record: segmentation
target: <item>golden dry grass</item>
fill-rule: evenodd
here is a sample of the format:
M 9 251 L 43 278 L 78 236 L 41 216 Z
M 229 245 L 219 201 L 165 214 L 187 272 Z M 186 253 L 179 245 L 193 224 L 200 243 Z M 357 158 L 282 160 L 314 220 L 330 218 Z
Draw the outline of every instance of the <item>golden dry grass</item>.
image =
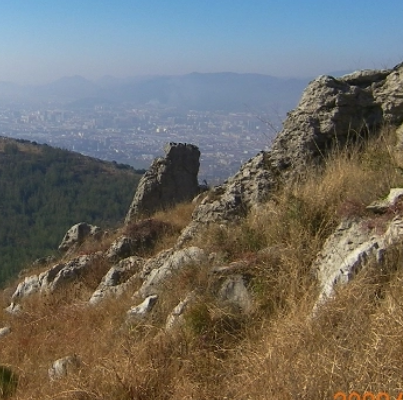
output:
M 347 286 L 338 288 L 335 298 L 324 305 L 313 319 L 312 310 L 318 290 L 309 266 L 326 238 L 343 218 L 366 214 L 365 205 L 389 193 L 389 188 L 403 184 L 401 171 L 394 162 L 390 136 L 385 132 L 360 152 L 356 149 L 339 150 L 327 159 L 324 168 L 311 169 L 303 179 L 279 190 L 268 203 L 252 213 L 236 226 L 222 227 L 212 226 L 197 243 L 210 251 L 220 253 L 224 263 L 239 260 L 245 261 L 240 272 L 249 277 L 248 286 L 255 301 L 255 309 L 248 315 L 218 302 L 214 295 L 221 280 L 209 274 L 210 265 L 186 268 L 174 274 L 168 279 L 155 307 L 147 319 L 125 324 L 126 310 L 140 301 L 130 298 L 135 288 L 116 300 L 110 299 L 94 307 L 87 307 L 84 301 L 94 286 L 89 280 L 77 288 L 67 288 L 52 296 L 34 296 L 23 303 L 24 311 L 19 317 L 0 312 L 0 326 L 10 325 L 13 333 L 0 339 L 0 364 L 12 368 L 20 377 L 15 399 L 107 399 L 126 400 L 233 399 L 322 400 L 333 399 L 337 391 L 365 393 L 387 392 L 393 400 L 403 391 L 403 306 L 401 298 L 403 287 L 403 250 L 400 245 L 388 251 L 383 265 L 369 265 Z M 184 204 L 172 210 L 155 214 L 154 218 L 177 227 L 174 235 L 164 237 L 152 250 L 151 254 L 173 245 L 180 230 L 188 224 L 194 205 Z M 49 382 L 46 372 L 54 359 L 75 353 L 83 360 L 80 369 L 61 380 Z M 186 311 L 183 326 L 167 333 L 164 329 L 167 315 L 192 290 L 197 299 Z M 0 297 L 1 310 L 7 305 L 8 295 Z

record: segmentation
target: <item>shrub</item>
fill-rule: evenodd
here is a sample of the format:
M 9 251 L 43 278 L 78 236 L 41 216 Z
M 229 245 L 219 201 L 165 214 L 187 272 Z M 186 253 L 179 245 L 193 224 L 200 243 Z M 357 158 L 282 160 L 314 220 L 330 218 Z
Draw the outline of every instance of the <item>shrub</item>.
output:
M 7 398 L 13 395 L 15 392 L 17 388 L 18 382 L 18 378 L 16 374 L 9 368 L 5 366 L 0 366 L 0 394 L 2 398 Z

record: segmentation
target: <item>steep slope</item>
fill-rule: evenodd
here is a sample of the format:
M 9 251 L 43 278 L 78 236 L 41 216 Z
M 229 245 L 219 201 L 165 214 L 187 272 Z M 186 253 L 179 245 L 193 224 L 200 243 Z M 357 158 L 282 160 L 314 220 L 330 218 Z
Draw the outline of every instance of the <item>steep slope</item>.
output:
M 29 261 L 51 254 L 56 248 L 67 229 L 76 222 L 83 221 L 109 227 L 114 226 L 123 219 L 140 177 L 131 167 L 104 162 L 67 151 L 33 143 L 5 138 L 0 138 L 0 205 L 2 221 L 0 225 L 0 283 L 14 274 Z
M 3 293 L 0 317 L 0 371 L 4 371 L 0 386 L 11 397 L 22 399 L 40 398 L 97 399 L 257 399 L 402 398 L 403 353 L 401 292 L 403 288 L 402 247 L 403 228 L 402 190 L 390 190 L 403 186 L 403 175 L 400 162 L 402 125 L 400 66 L 388 71 L 365 71 L 342 78 L 320 77 L 309 85 L 298 108 L 291 113 L 271 152 L 262 153 L 242 166 L 241 170 L 220 187 L 212 189 L 202 198 L 153 215 L 149 218 L 131 220 L 113 236 L 86 243 L 57 260 L 30 270 Z

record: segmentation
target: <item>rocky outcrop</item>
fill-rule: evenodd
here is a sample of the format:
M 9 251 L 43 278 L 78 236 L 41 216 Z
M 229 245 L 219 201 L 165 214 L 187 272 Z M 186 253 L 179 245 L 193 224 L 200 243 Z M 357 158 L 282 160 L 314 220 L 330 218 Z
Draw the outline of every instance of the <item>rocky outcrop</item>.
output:
M 176 327 L 183 325 L 184 320 L 184 314 L 186 310 L 190 305 L 196 301 L 196 296 L 195 292 L 189 292 L 183 300 L 179 302 L 168 316 L 166 322 L 165 328 L 168 332 Z
M 274 141 L 270 151 L 260 153 L 241 167 L 240 171 L 221 185 L 213 189 L 194 212 L 192 222 L 179 238 L 177 246 L 181 247 L 208 223 L 233 221 L 243 215 L 252 207 L 258 205 L 269 197 L 273 189 L 278 185 L 303 174 L 307 166 L 322 163 L 333 146 L 342 146 L 346 143 L 359 140 L 363 137 L 372 134 L 385 122 L 399 125 L 403 120 L 403 63 L 390 70 L 361 71 L 338 78 L 327 76 L 321 76 L 311 82 L 305 90 L 296 109 L 289 113 L 282 130 Z
M 199 169 L 200 150 L 195 146 L 190 144 L 174 143 L 170 143 L 164 147 L 165 157 L 155 159 L 150 168 L 144 175 L 140 181 L 135 195 L 126 218 L 125 222 L 128 223 L 140 215 L 149 215 L 158 210 L 167 208 L 184 201 L 189 201 L 198 194 L 199 188 L 197 176 Z
M 157 295 L 151 295 L 146 297 L 144 301 L 140 304 L 136 306 L 131 307 L 127 312 L 127 318 L 126 322 L 130 323 L 138 319 L 144 318 L 152 309 L 157 301 L 158 297 Z
M 125 226 L 125 234 L 115 240 L 107 251 L 106 253 L 106 257 L 109 261 L 116 262 L 121 259 L 137 254 L 152 247 L 157 241 L 159 239 L 168 233 L 173 233 L 174 229 L 170 224 L 154 219 L 147 219 L 138 221 Z
M 93 305 L 97 304 L 104 299 L 112 296 L 117 297 L 123 294 L 129 287 L 132 279 L 137 277 L 137 273 L 141 273 L 145 260 L 140 257 L 132 256 L 120 261 L 117 265 L 113 266 L 103 278 L 96 290 L 90 298 L 89 303 Z
M 22 308 L 21 305 L 14 302 L 10 302 L 12 303 L 7 307 L 5 309 L 6 312 L 12 315 L 17 315 L 21 313 L 22 312 Z
M 381 214 L 385 213 L 389 211 L 394 211 L 398 204 L 403 198 L 403 188 L 391 188 L 390 192 L 386 198 L 378 201 L 374 202 L 367 207 L 367 209 L 373 212 Z
M 151 295 L 156 294 L 167 277 L 171 275 L 174 271 L 178 271 L 186 266 L 197 266 L 207 262 L 209 259 L 206 251 L 197 247 L 190 247 L 175 251 L 173 249 L 165 250 L 160 253 L 155 257 L 147 261 L 143 269 L 144 281 L 141 287 L 135 295 L 144 298 Z
M 241 275 L 229 276 L 231 277 L 226 278 L 221 287 L 218 294 L 218 299 L 224 302 L 224 303 L 228 303 L 245 313 L 250 313 L 253 308 L 253 302 L 250 294 L 248 290 L 246 285 L 245 278 Z
M 111 262 L 116 262 L 120 260 L 128 257 L 134 254 L 136 246 L 134 241 L 130 237 L 123 235 L 118 238 L 113 242 L 109 248 L 106 253 L 106 258 Z
M 40 274 L 27 277 L 17 287 L 12 296 L 13 301 L 19 300 L 28 296 L 34 293 L 47 291 L 51 292 L 57 289 L 66 283 L 71 282 L 83 276 L 90 269 L 94 262 L 94 261 L 100 257 L 96 255 L 85 255 L 74 258 L 67 263 L 58 263 L 48 270 Z
M 64 252 L 71 251 L 75 249 L 81 244 L 89 237 L 99 238 L 101 235 L 101 230 L 99 227 L 88 224 L 84 222 L 80 222 L 71 227 L 66 233 L 59 246 L 59 250 Z
M 327 240 L 313 265 L 320 287 L 320 294 L 314 311 L 328 299 L 332 297 L 335 285 L 348 283 L 365 264 L 371 261 L 381 264 L 386 250 L 391 246 L 401 241 L 403 237 L 403 218 L 392 211 L 389 218 L 377 215 L 360 219 L 343 221 L 335 231 Z M 392 209 L 403 194 L 403 189 L 392 189 L 387 199 L 373 203 L 368 208 L 376 213 L 385 212 Z
M 401 63 L 389 71 L 385 79 L 381 84 L 373 85 L 376 102 L 382 106 L 384 121 L 387 123 L 391 123 L 394 125 L 400 125 L 403 121 L 403 95 L 402 91 L 403 67 L 403 63 Z

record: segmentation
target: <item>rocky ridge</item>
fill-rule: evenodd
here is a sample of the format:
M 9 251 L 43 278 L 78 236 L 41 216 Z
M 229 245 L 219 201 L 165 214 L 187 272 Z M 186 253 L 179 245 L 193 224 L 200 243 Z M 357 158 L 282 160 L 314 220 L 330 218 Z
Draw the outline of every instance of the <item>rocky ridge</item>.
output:
M 296 109 L 289 113 L 281 131 L 274 140 L 270 151 L 262 152 L 244 164 L 239 171 L 222 185 L 214 188 L 195 211 L 192 222 L 179 241 L 180 245 L 195 234 L 205 224 L 211 222 L 235 220 L 246 213 L 253 206 L 257 206 L 266 200 L 272 190 L 288 180 L 296 178 L 303 173 L 309 165 L 322 163 L 335 146 L 341 147 L 350 142 L 356 141 L 375 133 L 382 124 L 400 125 L 403 120 L 403 88 L 402 84 L 403 62 L 390 70 L 364 70 L 337 78 L 329 76 L 320 76 L 311 82 L 305 90 Z
M 184 230 L 174 246 L 150 257 L 138 257 L 138 247 L 131 238 L 123 235 L 115 240 L 107 250 L 94 254 L 76 255 L 68 261 L 56 263 L 43 273 L 27 277 L 17 287 L 11 298 L 12 302 L 11 312 L 20 313 L 24 300 L 35 293 L 53 293 L 64 285 L 79 280 L 102 262 L 108 265 L 107 271 L 87 304 L 94 307 L 108 297 L 117 297 L 131 289 L 134 279 L 141 283 L 132 296 L 134 304 L 127 312 L 128 323 L 148 314 L 159 300 L 166 279 L 176 271 L 189 267 L 196 269 L 208 264 L 210 274 L 216 277 L 215 295 L 219 301 L 229 303 L 245 314 L 253 313 L 254 303 L 248 289 L 248 277 L 242 273 L 242 266 L 238 269 L 224 262 L 219 254 L 208 254 L 205 249 L 192 245 L 192 241 L 209 224 L 230 224 L 239 220 L 252 209 L 260 207 L 270 196 L 274 189 L 303 175 L 308 165 L 321 165 L 332 148 L 372 135 L 383 124 L 401 125 L 403 120 L 403 63 L 390 70 L 357 72 L 337 79 L 329 76 L 322 76 L 312 81 L 304 92 L 298 107 L 290 113 L 270 152 L 261 152 L 242 166 L 240 171 L 220 186 L 211 189 L 193 213 L 192 221 Z M 368 261 L 381 263 L 383 252 L 403 237 L 403 222 L 399 214 L 384 220 L 384 231 L 379 233 L 368 227 L 368 218 L 344 221 L 328 239 L 312 265 L 320 288 L 317 308 L 333 295 L 334 285 L 348 282 Z M 127 225 L 140 216 L 194 197 L 199 191 L 197 176 L 200 151 L 193 145 L 171 144 L 166 149 L 166 158 L 155 160 L 140 184 L 126 219 Z M 78 224 L 67 234 L 60 247 L 65 251 L 73 248 L 87 236 L 99 234 L 99 228 Z M 197 296 L 197 292 L 189 292 L 167 316 L 166 330 L 172 329 L 183 321 L 182 315 Z M 369 211 L 375 214 L 384 213 L 395 206 L 403 196 L 403 190 L 395 188 L 386 200 L 369 205 Z M 2 331 L 5 336 L 13 333 L 6 326 Z M 68 364 L 73 356 L 67 356 L 61 364 Z M 52 377 L 65 374 L 49 372 Z
M 237 173 L 222 185 L 211 189 L 193 213 L 192 222 L 185 228 L 174 247 L 148 260 L 136 256 L 138 245 L 133 245 L 133 239 L 124 235 L 118 238 L 104 254 L 97 254 L 113 264 L 89 302 L 95 304 L 111 293 L 117 295 L 123 291 L 127 282 L 137 273 L 145 281 L 135 296 L 145 297 L 156 294 L 154 287 L 174 270 L 184 265 L 205 263 L 209 258 L 202 249 L 186 246 L 209 223 L 229 223 L 239 219 L 268 199 L 272 190 L 285 182 L 301 175 L 309 165 L 321 163 L 332 148 L 373 134 L 380 125 L 386 123 L 401 124 L 403 120 L 403 63 L 392 69 L 377 71 L 364 70 L 338 78 L 322 75 L 310 83 L 304 92 L 297 108 L 289 113 L 282 130 L 275 140 L 270 151 L 262 152 L 244 164 Z M 200 191 L 197 181 L 200 153 L 196 145 L 169 143 L 165 149 L 166 156 L 155 160 L 141 181 L 126 218 L 126 224 L 141 216 L 192 198 Z M 81 274 L 92 262 L 94 256 L 78 256 L 67 263 L 58 263 L 44 273 L 25 278 L 18 286 L 12 297 L 13 301 L 37 292 L 52 291 L 63 282 L 79 278 Z M 59 248 L 65 251 L 73 249 L 87 237 L 100 237 L 100 229 L 81 222 L 68 231 Z M 379 240 L 356 234 L 356 224 L 350 221 L 347 228 L 342 224 L 333 235 L 349 241 L 348 236 L 358 236 L 356 245 L 350 245 L 350 250 L 362 247 L 359 258 Z M 324 295 L 330 295 L 329 282 L 322 284 Z M 335 239 L 329 238 L 331 245 L 325 245 L 323 252 L 329 252 L 325 248 L 334 246 Z M 325 273 L 333 283 L 342 279 Z M 230 285 L 234 286 L 241 282 L 236 274 L 234 280 Z M 325 265 L 330 263 L 329 256 L 317 256 L 326 260 Z M 331 263 L 339 265 L 343 256 L 339 259 Z M 318 266 L 319 274 L 324 274 L 322 266 Z

